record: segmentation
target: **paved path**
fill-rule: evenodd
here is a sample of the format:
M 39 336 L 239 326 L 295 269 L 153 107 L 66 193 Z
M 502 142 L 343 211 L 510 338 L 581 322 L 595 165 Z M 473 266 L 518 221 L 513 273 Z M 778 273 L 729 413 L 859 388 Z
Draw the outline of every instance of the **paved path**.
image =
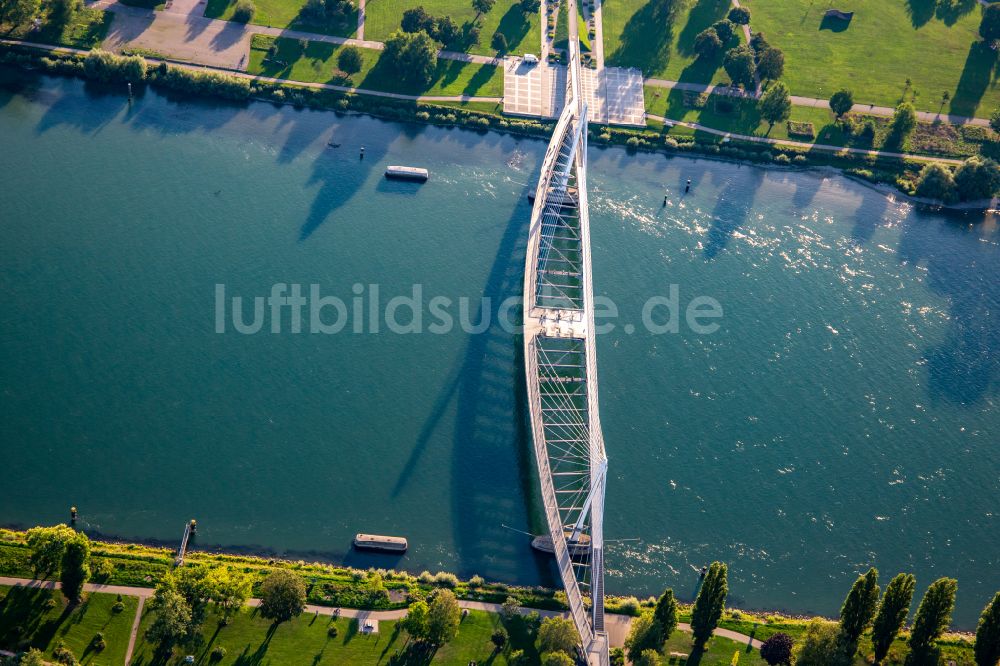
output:
M 134 650 L 139 628 L 141 623 L 142 614 L 145 600 L 145 597 L 139 595 L 138 604 L 126 652 L 125 661 L 126 665 L 130 664 Z
M 908 159 L 916 161 L 945 163 L 955 165 L 961 164 L 963 160 L 894 152 L 862 149 L 822 144 L 818 144 L 782 139 L 778 139 L 740 134 L 716 129 L 695 123 L 674 120 L 651 114 L 647 114 L 647 118 L 662 122 L 666 125 L 677 125 L 723 137 L 750 142 L 789 146 L 810 150 L 819 150 L 829 152 L 835 152 L 846 151 L 850 153 Z
M 365 23 L 366 17 L 365 11 L 366 5 L 366 0 L 358 0 L 358 18 L 356 34 L 356 38 L 359 40 L 364 40 Z

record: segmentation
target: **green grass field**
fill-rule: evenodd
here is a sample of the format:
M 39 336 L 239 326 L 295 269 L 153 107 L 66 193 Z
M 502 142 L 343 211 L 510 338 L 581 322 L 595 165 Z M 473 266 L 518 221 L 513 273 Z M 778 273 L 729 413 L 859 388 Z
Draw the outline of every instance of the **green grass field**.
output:
M 111 24 L 114 15 L 103 10 L 83 8 L 77 11 L 69 22 L 64 26 L 51 25 L 42 15 L 43 23 L 39 30 L 30 30 L 30 25 L 25 25 L 13 27 L 7 24 L 0 24 L 0 35 L 10 39 L 18 39 L 52 45 L 86 49 L 99 47 L 103 41 Z
M 648 77 L 703 83 L 721 82 L 728 79 L 721 67 L 722 56 L 710 60 L 696 59 L 693 50 L 695 36 L 716 21 L 725 17 L 730 7 L 729 0 L 614 0 L 605 0 L 602 4 L 605 60 L 608 65 L 639 68 Z
M 481 18 L 480 43 L 468 50 L 472 53 L 486 55 L 495 55 L 496 51 L 490 47 L 492 35 L 498 31 L 503 33 L 507 40 L 509 54 L 538 53 L 541 45 L 540 23 L 538 14 L 526 15 L 522 12 L 516 0 L 498 0 L 492 10 Z M 436 17 L 450 16 L 460 27 L 473 21 L 477 15 L 469 0 L 368 0 L 366 7 L 365 38 L 370 40 L 385 41 L 393 31 L 399 28 L 404 11 L 422 5 L 428 13 Z
M 308 41 L 304 51 L 299 40 L 255 35 L 252 42 L 248 71 L 255 74 L 304 82 L 315 82 L 356 87 L 372 90 L 418 95 L 452 96 L 459 95 L 498 97 L 502 95 L 503 83 L 503 70 L 495 66 L 440 59 L 434 80 L 430 86 L 419 88 L 404 84 L 379 60 L 383 52 L 370 49 L 362 49 L 362 70 L 349 78 L 337 69 L 337 55 L 341 47 L 329 43 Z M 277 43 L 278 51 L 274 59 L 289 64 L 283 65 L 271 61 L 265 62 L 268 47 L 273 42 Z
M 253 0 L 256 8 L 251 24 L 285 28 L 344 37 L 354 36 L 357 31 L 357 11 L 355 10 L 346 16 L 343 22 L 336 24 L 322 24 L 300 17 L 300 12 L 306 4 L 305 0 Z M 238 0 L 208 0 L 204 16 L 211 18 L 231 20 Z
M 83 603 L 70 607 L 59 592 L 44 589 L 0 586 L 0 648 L 17 651 L 20 641 L 26 640 L 30 646 L 40 649 L 51 659 L 53 650 L 61 642 L 75 654 L 82 664 L 97 666 L 112 665 L 118 666 L 123 663 L 137 605 L 136 597 L 123 597 L 124 610 L 117 614 L 111 609 L 116 601 L 116 595 L 95 593 L 89 594 Z M 98 632 L 103 632 L 107 647 L 98 653 L 91 646 L 91 641 Z
M 703 666 L 731 666 L 734 654 L 739 654 L 738 665 L 743 666 L 766 666 L 766 662 L 761 658 L 757 650 L 747 651 L 747 645 L 723 638 L 713 637 L 708 643 L 705 650 L 697 660 L 688 659 L 686 661 L 679 657 L 670 657 L 671 653 L 686 654 L 691 654 L 692 635 L 688 632 L 675 631 L 668 640 L 663 650 L 664 657 L 661 663 L 666 664 L 699 664 Z
M 218 616 L 210 613 L 203 626 L 203 631 L 196 646 L 178 647 L 167 658 L 155 654 L 155 648 L 142 637 L 153 619 L 151 611 L 144 614 L 131 666 L 179 664 L 186 654 L 194 655 L 198 663 L 209 663 L 209 655 L 216 646 L 224 647 L 227 655 L 219 662 L 222 666 L 240 664 L 294 664 L 370 666 L 391 663 L 401 666 L 431 663 L 456 666 L 465 666 L 473 661 L 494 666 L 506 666 L 510 650 L 523 649 L 538 662 L 530 634 L 523 631 L 523 622 L 510 627 L 511 641 L 505 650 L 495 655 L 490 636 L 501 623 L 499 615 L 473 611 L 462 622 L 457 638 L 431 655 L 408 653 L 406 634 L 397 630 L 395 621 L 379 622 L 379 633 L 371 635 L 359 634 L 357 621 L 309 614 L 275 625 L 245 608 L 225 627 L 218 626 Z M 328 636 L 329 626 L 337 626 L 337 637 Z
M 794 94 L 825 99 L 842 87 L 852 89 L 856 102 L 895 106 L 903 95 L 907 78 L 911 79 L 916 93 L 915 105 L 921 110 L 936 111 L 942 108 L 942 94 L 947 91 L 951 98 L 942 110 L 959 115 L 988 117 L 1000 104 L 1000 88 L 997 84 L 997 53 L 978 41 L 977 31 L 982 11 L 974 0 L 956 0 L 950 5 L 945 0 L 939 5 L 933 0 L 838 0 L 835 5 L 838 9 L 856 12 L 849 23 L 822 18 L 829 4 L 807 0 L 747 0 L 752 13 L 751 26 L 754 31 L 762 31 L 773 44 L 785 52 L 786 63 L 784 79 Z

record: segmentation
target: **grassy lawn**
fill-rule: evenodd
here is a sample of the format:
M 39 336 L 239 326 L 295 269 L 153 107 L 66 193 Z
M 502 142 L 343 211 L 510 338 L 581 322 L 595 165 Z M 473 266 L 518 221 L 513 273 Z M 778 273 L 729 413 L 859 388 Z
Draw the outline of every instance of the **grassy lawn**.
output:
M 915 105 L 922 110 L 936 111 L 941 108 L 942 93 L 948 92 L 952 99 L 943 108 L 957 115 L 988 117 L 1000 103 L 1000 88 L 997 84 L 997 54 L 978 41 L 977 30 L 982 11 L 974 0 L 954 0 L 955 10 L 945 12 L 932 0 L 839 0 L 834 4 L 838 9 L 856 12 L 850 23 L 822 19 L 829 4 L 804 0 L 747 0 L 752 13 L 751 27 L 756 31 L 763 31 L 771 43 L 785 51 L 786 65 L 784 79 L 794 94 L 826 98 L 841 87 L 851 88 L 857 102 L 894 106 L 904 93 L 908 77 L 917 93 Z
M 186 654 L 193 654 L 200 664 L 208 663 L 211 652 L 217 646 L 225 647 L 226 655 L 219 663 L 223 665 L 238 664 L 345 664 L 360 666 L 393 663 L 399 666 L 431 663 L 459 666 L 466 666 L 470 661 L 506 666 L 510 650 L 523 649 L 532 657 L 537 657 L 531 644 L 533 636 L 523 631 L 523 623 L 518 621 L 510 629 L 511 641 L 505 651 L 494 656 L 490 635 L 501 622 L 499 615 L 473 611 L 463 621 L 457 638 L 431 655 L 408 653 L 406 635 L 398 630 L 394 621 L 379 622 L 379 634 L 367 635 L 359 633 L 357 621 L 307 614 L 277 625 L 261 618 L 251 609 L 243 609 L 227 626 L 219 627 L 217 615 L 210 613 L 203 626 L 203 631 L 195 645 L 175 648 L 171 656 L 156 655 L 153 647 L 142 637 L 153 618 L 151 611 L 144 613 L 132 665 L 179 664 Z M 331 638 L 327 632 L 330 626 L 337 627 L 337 635 Z
M 443 59 L 439 59 L 434 80 L 430 86 L 420 88 L 403 84 L 380 60 L 382 51 L 362 48 L 362 70 L 349 77 L 337 69 L 337 55 L 341 47 L 330 43 L 308 41 L 304 50 L 299 40 L 255 35 L 252 42 L 248 71 L 255 74 L 298 81 L 326 83 L 390 92 L 419 95 L 471 95 L 489 97 L 501 97 L 503 86 L 503 71 L 498 67 Z M 272 42 L 279 46 L 275 58 L 266 62 L 267 50 Z
M 82 664 L 104 665 L 123 664 L 137 605 L 136 597 L 123 597 L 124 610 L 116 614 L 112 609 L 117 597 L 111 594 L 91 593 L 82 604 L 70 607 L 58 591 L 30 588 L 0 586 L 0 648 L 16 651 L 23 640 L 43 651 L 51 658 L 53 650 L 61 642 L 75 654 Z M 99 631 L 103 633 L 107 647 L 101 652 L 94 651 L 90 642 Z
M 25 25 L 13 27 L 7 24 L 0 24 L 0 36 L 12 39 L 21 39 L 32 42 L 85 49 L 95 48 L 101 45 L 111 24 L 114 15 L 103 10 L 83 8 L 77 11 L 69 22 L 64 26 L 57 26 L 50 23 L 42 15 L 43 23 L 39 30 L 31 30 L 29 25 Z
M 646 0 L 603 0 L 603 29 L 605 58 L 608 65 L 639 68 L 648 77 L 704 83 L 721 82 L 728 79 L 721 67 L 722 55 L 712 60 L 696 59 L 693 47 L 695 36 L 716 21 L 725 17 L 731 6 L 728 0 Z
M 766 662 L 760 658 L 759 651 L 755 650 L 748 652 L 745 644 L 723 638 L 715 637 L 710 640 L 704 652 L 694 658 L 670 657 L 671 653 L 691 655 L 692 634 L 688 632 L 675 631 L 667 642 L 662 652 L 664 656 L 661 663 L 666 664 L 699 664 L 703 666 L 731 666 L 734 654 L 739 653 L 739 659 L 738 663 L 742 666 L 765 666 Z
M 698 123 L 710 128 L 742 134 L 838 146 L 848 146 L 867 149 L 880 147 L 897 152 L 901 147 L 884 145 L 890 132 L 888 118 L 853 114 L 863 122 L 870 118 L 875 124 L 875 139 L 847 135 L 838 126 L 832 113 L 825 107 L 793 106 L 790 121 L 812 124 L 816 138 L 789 135 L 787 123 L 779 123 L 770 128 L 761 118 L 754 101 L 730 98 L 720 105 L 720 96 L 711 96 L 703 109 L 685 107 L 683 91 L 647 86 L 645 90 L 646 108 L 650 113 L 672 119 Z M 957 127 L 946 123 L 920 123 L 903 148 L 908 152 L 956 157 L 968 156 L 981 152 L 990 156 L 994 153 L 996 136 L 982 128 Z M 991 137 L 985 141 L 971 139 L 972 132 L 982 132 Z M 669 133 L 685 133 L 684 128 L 677 128 Z
M 346 16 L 343 22 L 336 24 L 322 24 L 300 17 L 300 13 L 306 4 L 306 0 L 254 0 L 256 10 L 251 21 L 252 24 L 292 29 L 344 37 L 353 37 L 357 30 L 357 13 L 356 9 Z M 231 20 L 238 0 L 208 0 L 205 12 L 205 17 Z
M 496 51 L 490 47 L 492 35 L 498 31 L 505 34 L 510 54 L 538 53 L 541 45 L 540 20 L 538 14 L 526 15 L 521 11 L 517 0 L 497 0 L 492 10 L 480 18 L 480 43 L 470 48 L 468 52 L 485 55 L 495 55 Z M 471 4 L 471 0 L 368 0 L 366 7 L 365 37 L 370 40 L 385 41 L 393 31 L 399 28 L 403 12 L 421 5 L 430 14 L 436 17 L 450 16 L 460 27 L 476 19 L 476 13 Z

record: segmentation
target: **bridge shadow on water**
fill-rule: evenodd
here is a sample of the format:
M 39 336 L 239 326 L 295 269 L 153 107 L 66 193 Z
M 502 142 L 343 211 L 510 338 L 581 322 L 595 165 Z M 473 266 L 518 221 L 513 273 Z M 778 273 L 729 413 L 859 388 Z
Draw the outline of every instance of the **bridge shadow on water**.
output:
M 508 332 L 498 321 L 498 311 L 504 299 L 521 296 L 527 231 L 530 215 L 526 195 L 537 174 L 529 173 L 527 184 L 506 227 L 482 292 L 485 302 L 470 293 L 475 308 L 470 317 L 471 323 L 490 322 L 482 333 L 469 335 L 465 351 L 450 371 L 448 380 L 423 425 L 410 456 L 392 492 L 397 497 L 410 481 L 410 472 L 453 403 L 457 413 L 455 419 L 451 475 L 455 553 L 460 576 L 482 573 L 477 567 L 488 567 L 491 578 L 522 583 L 533 579 L 551 585 L 556 578 L 549 559 L 537 557 L 530 549 L 528 537 L 501 528 L 501 523 L 536 534 L 543 529 L 528 422 L 521 335 Z M 520 302 L 513 310 L 520 325 Z M 512 446 L 516 465 L 510 467 Z M 533 576 L 526 569 L 532 567 L 537 571 Z

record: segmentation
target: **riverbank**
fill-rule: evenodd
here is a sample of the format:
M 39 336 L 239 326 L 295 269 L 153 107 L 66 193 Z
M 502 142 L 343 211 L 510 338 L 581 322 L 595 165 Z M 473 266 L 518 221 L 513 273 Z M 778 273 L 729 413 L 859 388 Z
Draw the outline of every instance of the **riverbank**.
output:
M 89 51 L 0 40 L 0 62 L 53 74 L 78 77 L 113 84 L 152 85 L 187 94 L 219 97 L 237 102 L 255 100 L 306 108 L 353 111 L 383 118 L 547 138 L 554 123 L 546 120 L 517 119 L 501 115 L 498 104 L 460 96 L 427 97 L 296 82 L 138 56 L 119 56 L 97 51 L 90 61 L 100 60 L 99 66 L 87 66 Z M 912 197 L 920 169 L 928 162 L 941 162 L 954 166 L 960 161 L 948 158 L 819 145 L 739 135 L 689 123 L 661 119 L 663 125 L 644 129 L 592 125 L 589 134 L 591 145 L 623 146 L 632 151 L 714 157 L 733 161 L 791 167 L 831 167 L 875 183 L 888 185 Z

